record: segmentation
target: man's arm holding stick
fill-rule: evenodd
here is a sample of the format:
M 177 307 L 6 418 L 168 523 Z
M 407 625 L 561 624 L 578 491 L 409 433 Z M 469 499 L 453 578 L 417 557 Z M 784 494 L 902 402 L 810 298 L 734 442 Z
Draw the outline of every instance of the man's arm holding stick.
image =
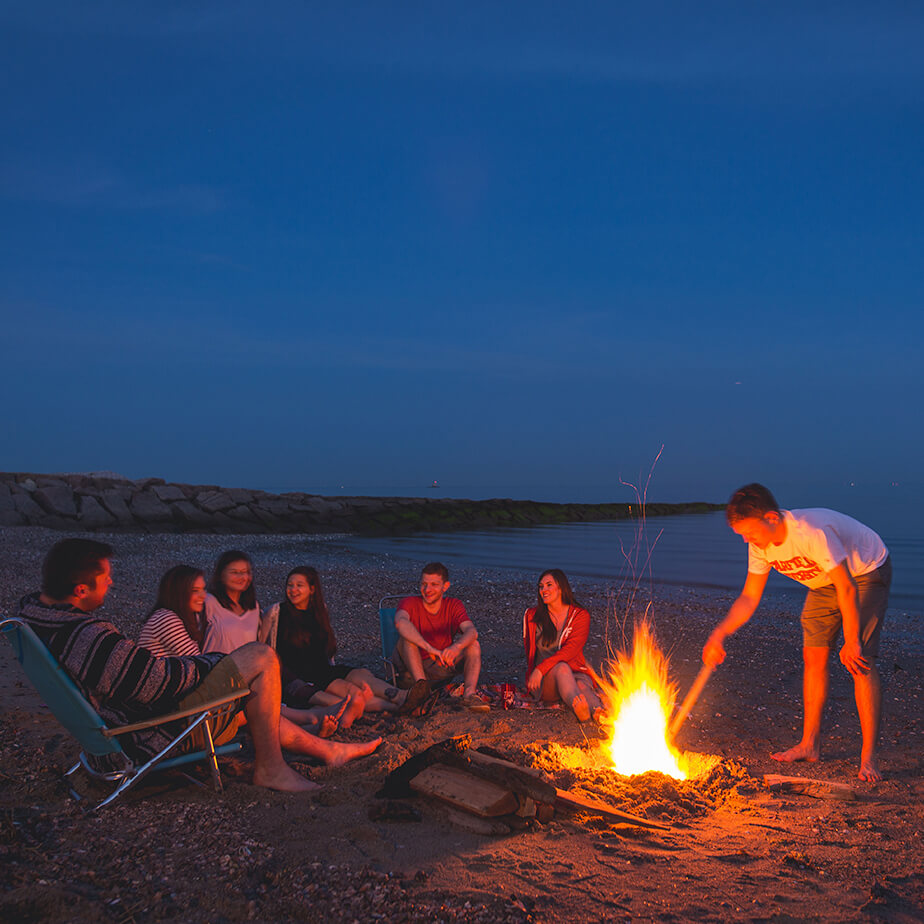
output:
M 760 601 L 769 576 L 769 572 L 762 574 L 748 572 L 744 587 L 724 618 L 712 632 L 703 649 L 703 662 L 713 668 L 724 661 L 726 654 L 723 641 L 750 620 Z

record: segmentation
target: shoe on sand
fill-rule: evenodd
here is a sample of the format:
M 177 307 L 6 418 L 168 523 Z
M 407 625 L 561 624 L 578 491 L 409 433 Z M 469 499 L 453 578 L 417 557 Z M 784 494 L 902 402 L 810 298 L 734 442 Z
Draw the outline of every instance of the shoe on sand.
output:
M 462 699 L 462 705 L 471 711 L 478 712 L 486 712 L 490 711 L 490 706 L 488 701 L 476 692 L 475 693 L 464 695 Z
M 422 679 L 415 682 L 411 688 L 407 691 L 407 695 L 405 701 L 397 711 L 398 715 L 406 715 L 411 714 L 425 703 L 431 692 L 429 683 L 426 679 Z

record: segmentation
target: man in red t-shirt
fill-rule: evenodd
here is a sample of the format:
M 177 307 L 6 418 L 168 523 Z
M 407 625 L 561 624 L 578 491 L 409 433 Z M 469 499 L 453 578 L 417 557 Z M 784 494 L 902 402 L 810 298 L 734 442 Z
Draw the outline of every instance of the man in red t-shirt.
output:
M 443 682 L 462 672 L 464 680 L 463 704 L 471 710 L 480 712 L 489 711 L 488 702 L 477 693 L 481 664 L 481 654 L 477 631 L 460 600 L 443 596 L 450 587 L 447 568 L 440 563 L 429 563 L 422 569 L 420 595 L 402 599 L 395 616 L 395 627 L 400 637 L 395 650 L 394 659 L 399 670 L 410 674 L 414 681 Z

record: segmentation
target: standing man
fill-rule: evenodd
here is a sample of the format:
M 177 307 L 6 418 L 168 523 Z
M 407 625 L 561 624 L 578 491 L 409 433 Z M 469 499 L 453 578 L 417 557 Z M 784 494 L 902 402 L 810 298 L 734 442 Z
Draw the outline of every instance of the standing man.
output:
M 278 659 L 271 648 L 255 641 L 228 654 L 212 653 L 190 657 L 158 657 L 125 637 L 112 624 L 91 614 L 102 605 L 112 583 L 110 560 L 114 551 L 108 544 L 77 538 L 59 541 L 48 553 L 42 566 L 42 590 L 21 599 L 19 616 L 28 623 L 106 722 L 115 725 L 131 724 L 194 706 L 236 690 L 249 689 L 242 707 L 255 750 L 253 784 L 275 790 L 304 793 L 320 787 L 291 768 L 283 758 L 282 749 L 318 758 L 331 766 L 374 752 L 381 738 L 358 744 L 334 742 L 316 737 L 280 715 L 281 688 Z M 123 747 L 134 760 L 147 760 L 169 744 L 173 736 L 159 726 L 119 737 Z M 224 729 L 232 738 L 237 726 L 233 722 Z M 219 732 L 216 743 L 225 740 Z
M 852 676 L 862 735 L 859 778 L 868 782 L 882 779 L 876 756 L 881 709 L 880 678 L 875 664 L 883 619 L 887 608 L 892 571 L 888 550 L 875 532 L 850 517 L 824 508 L 781 510 L 770 491 L 760 484 L 750 484 L 734 492 L 726 508 L 730 527 L 749 545 L 748 574 L 742 591 L 704 646 L 703 661 L 712 667 L 725 660 L 724 640 L 748 621 L 758 606 L 771 568 L 809 587 L 802 613 L 804 672 L 804 727 L 802 740 L 790 749 L 770 755 L 777 761 L 819 760 L 822 712 L 828 694 L 828 656 L 842 629 L 844 638 L 839 658 Z
M 434 562 L 424 566 L 421 577 L 420 596 L 404 597 L 395 613 L 395 626 L 400 637 L 393 657 L 398 671 L 410 674 L 414 681 L 445 682 L 463 671 L 464 684 L 463 704 L 472 711 L 489 712 L 489 703 L 476 692 L 481 666 L 481 654 L 477 631 L 460 600 L 443 596 L 450 587 L 448 570 L 442 563 Z

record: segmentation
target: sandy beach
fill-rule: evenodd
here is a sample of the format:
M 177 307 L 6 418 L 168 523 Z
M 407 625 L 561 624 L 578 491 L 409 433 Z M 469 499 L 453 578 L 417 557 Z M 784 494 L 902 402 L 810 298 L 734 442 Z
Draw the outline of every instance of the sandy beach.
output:
M 100 790 L 81 779 L 73 787 L 88 798 L 77 802 L 60 777 L 77 751 L 20 674 L 7 645 L 0 645 L 0 777 L 0 857 L 3 871 L 0 921 L 473 921 L 924 921 L 923 642 L 914 618 L 897 614 L 884 627 L 879 664 L 883 679 L 882 783 L 858 782 L 859 731 L 849 675 L 833 667 L 822 762 L 780 766 L 768 754 L 797 740 L 801 726 L 801 654 L 797 615 L 763 607 L 729 647 L 729 658 L 711 679 L 678 739 L 683 750 L 718 758 L 706 775 L 679 783 L 658 773 L 622 778 L 599 764 L 599 737 L 561 709 L 493 711 L 477 716 L 441 701 L 427 719 L 365 718 L 343 735 L 348 741 L 383 735 L 385 742 L 374 755 L 337 770 L 296 762 L 324 790 L 314 799 L 274 793 L 250 785 L 249 749 L 223 765 L 226 790 L 222 796 L 173 776 L 158 775 L 133 795 L 98 814 L 87 810 Z M 183 561 L 208 570 L 220 550 L 239 546 L 253 557 L 258 598 L 266 606 L 280 598 L 286 571 L 298 563 L 319 568 L 341 648 L 337 660 L 381 672 L 377 603 L 384 594 L 414 592 L 421 563 L 349 550 L 349 537 L 165 535 L 96 536 L 115 545 L 114 586 L 101 613 L 133 637 L 151 604 L 158 579 L 165 569 Z M 490 837 L 448 824 L 442 811 L 422 799 L 407 800 L 415 818 L 391 821 L 375 795 L 387 773 L 430 744 L 460 733 L 551 776 L 556 785 L 671 826 L 669 832 L 626 826 L 591 815 L 564 816 Z M 732 595 L 680 589 L 654 597 L 582 581 L 574 590 L 594 619 L 588 659 L 598 665 L 646 604 L 682 695 L 697 673 L 702 642 Z M 537 574 L 454 568 L 452 595 L 462 598 L 479 630 L 484 656 L 483 682 L 524 681 L 520 626 L 523 608 L 533 602 Z M 0 611 L 13 614 L 20 596 L 37 588 L 42 555 L 62 534 L 26 526 L 0 530 Z M 762 778 L 776 772 L 852 785 L 857 799 L 845 801 L 770 791 Z

